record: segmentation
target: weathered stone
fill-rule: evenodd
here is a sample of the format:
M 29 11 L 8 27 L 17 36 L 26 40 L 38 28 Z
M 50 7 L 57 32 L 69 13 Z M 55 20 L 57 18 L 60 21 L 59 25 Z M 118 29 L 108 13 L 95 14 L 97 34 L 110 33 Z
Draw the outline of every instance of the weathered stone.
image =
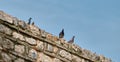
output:
M 13 49 L 14 47 L 14 45 L 12 41 L 8 39 L 4 39 L 4 41 L 2 43 L 2 47 L 8 49 Z
M 15 45 L 15 51 L 18 53 L 23 54 L 25 51 L 25 47 L 22 45 Z
M 9 54 L 9 55 L 13 61 L 14 60 L 17 58 L 17 57 L 12 54 Z
M 61 43 L 61 41 L 59 40 L 57 41 L 55 41 L 55 43 L 60 45 Z
M 25 62 L 23 59 L 19 58 L 14 61 L 15 62 Z
M 0 50 L 2 50 L 3 49 L 0 45 Z
M 85 60 L 84 62 L 89 62 L 89 60 Z
M 7 14 L 2 11 L 0 11 L 0 19 L 1 19 L 12 24 L 13 23 L 12 16 L 11 16 Z
M 47 38 L 46 37 L 48 33 L 43 30 L 41 30 L 41 35 L 43 38 Z
M 35 35 L 40 35 L 40 33 L 39 28 L 34 25 L 29 25 L 30 27 L 30 31 Z
M 54 53 L 57 53 L 59 49 L 56 47 L 54 47 Z
M 47 51 L 52 52 L 53 52 L 53 46 L 49 44 L 47 46 Z
M 26 23 L 22 21 L 19 21 L 19 25 L 22 29 L 26 29 L 27 27 Z
M 55 42 L 59 40 L 57 36 L 53 36 L 53 41 L 55 41 Z
M 88 58 L 88 50 L 84 49 L 82 51 L 82 56 L 86 58 Z
M 7 27 L 5 29 L 5 33 L 9 35 L 12 35 L 12 30 Z
M 43 51 L 44 47 L 44 43 L 41 41 L 37 40 L 37 47 L 36 45 L 37 50 L 42 51 Z
M 42 53 L 39 53 L 39 57 L 37 58 L 39 58 L 39 62 L 53 62 L 51 57 L 48 56 Z
M 72 47 L 75 52 L 78 51 L 78 47 L 77 46 L 72 44 Z
M 12 34 L 12 30 L 11 30 L 7 27 L 3 26 L 5 25 L 0 24 L 0 32 L 2 32 L 6 34 L 11 35 Z
M 63 45 L 63 47 L 67 48 L 68 50 L 69 46 L 69 43 L 65 42 Z
M 66 50 L 61 50 L 59 53 L 60 56 L 67 59 L 71 60 L 71 54 L 65 51 Z
M 27 42 L 32 45 L 36 45 L 37 43 L 37 41 L 35 39 L 31 38 L 29 38 L 25 37 L 26 41 Z
M 82 59 L 82 62 L 85 62 L 85 59 Z
M 82 59 L 76 56 L 72 55 L 72 62 L 81 62 L 82 60 Z
M 13 37 L 19 39 L 23 41 L 25 41 L 25 40 L 24 36 L 16 32 L 13 32 Z
M 1 55 L 4 62 L 12 62 L 11 59 L 11 57 L 7 54 L 3 52 L 2 51 Z
M 38 55 L 37 57 L 37 51 L 33 49 L 31 49 L 30 51 L 29 49 L 29 54 L 28 55 L 30 58 L 37 59 Z
M 100 57 L 99 56 L 95 56 L 94 62 L 95 61 L 99 61 L 100 59 Z
M 2 41 L 3 43 L 2 37 L 0 37 L 0 46 L 2 46 Z
M 46 38 L 47 36 L 47 39 L 52 40 L 52 35 L 51 34 L 47 34 Z
M 91 60 L 95 60 L 97 56 L 96 53 L 93 53 L 91 57 Z
M 5 20 L 5 17 L 3 16 L 4 12 L 0 10 L 0 19 Z
M 55 58 L 54 58 L 53 62 L 64 62 L 59 59 Z
M 1 24 L 0 25 L 0 32 L 3 32 L 4 34 L 5 30 L 5 26 Z
M 0 11 L 0 19 L 1 19 L 12 24 L 13 23 L 12 16 L 11 16 L 7 14 L 2 11 Z
M 60 40 L 60 44 L 63 45 L 65 44 L 65 39 L 61 38 Z
M 4 17 L 5 17 L 5 21 L 6 21 L 12 24 L 13 22 L 13 20 L 11 16 L 7 14 L 5 14 Z
M 19 20 L 15 17 L 13 17 L 13 24 L 16 26 L 18 26 L 19 22 Z

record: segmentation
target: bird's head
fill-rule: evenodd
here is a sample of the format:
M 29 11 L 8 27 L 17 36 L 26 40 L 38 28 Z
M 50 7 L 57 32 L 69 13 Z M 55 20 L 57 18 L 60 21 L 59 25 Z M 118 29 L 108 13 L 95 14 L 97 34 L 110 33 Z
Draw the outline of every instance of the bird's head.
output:
M 75 38 L 75 36 L 72 37 Z

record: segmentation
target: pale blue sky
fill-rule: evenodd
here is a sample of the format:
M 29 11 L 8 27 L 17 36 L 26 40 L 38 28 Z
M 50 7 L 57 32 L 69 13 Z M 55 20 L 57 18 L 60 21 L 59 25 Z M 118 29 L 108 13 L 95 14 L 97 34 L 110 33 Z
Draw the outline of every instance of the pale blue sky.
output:
M 26 21 L 30 17 L 34 18 L 31 20 L 34 21 L 36 25 L 48 32 L 52 33 L 54 35 L 58 35 L 62 28 L 66 29 L 65 30 L 65 39 L 68 40 L 74 35 L 76 36 L 75 41 L 75 43 L 83 48 L 90 50 L 93 52 L 97 52 L 95 53 L 100 54 L 107 56 L 105 57 L 112 58 L 113 62 L 119 62 L 120 60 L 120 53 L 119 55 L 120 49 L 120 45 L 119 47 L 120 41 L 120 0 L 0 0 L 0 10 L 2 10 L 9 14 L 18 18 Z

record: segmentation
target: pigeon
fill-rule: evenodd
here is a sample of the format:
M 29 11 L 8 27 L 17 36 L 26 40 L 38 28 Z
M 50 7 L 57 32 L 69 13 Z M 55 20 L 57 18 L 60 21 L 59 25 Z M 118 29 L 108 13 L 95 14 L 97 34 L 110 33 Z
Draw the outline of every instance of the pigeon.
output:
M 62 29 L 62 30 L 59 34 L 59 38 L 63 38 L 64 36 L 64 29 Z
M 32 17 L 31 19 L 31 16 L 28 20 L 28 24 L 30 25 Z
M 73 36 L 71 40 L 68 41 L 68 43 L 72 44 L 74 41 L 75 36 Z

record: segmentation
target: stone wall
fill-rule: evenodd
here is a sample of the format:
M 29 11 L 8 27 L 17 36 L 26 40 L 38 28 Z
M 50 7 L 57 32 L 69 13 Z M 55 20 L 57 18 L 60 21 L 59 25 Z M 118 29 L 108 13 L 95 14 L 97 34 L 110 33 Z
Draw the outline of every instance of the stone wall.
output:
M 93 53 L 88 50 L 81 48 L 78 46 L 74 44 L 71 44 L 67 43 L 65 39 L 60 39 L 56 36 L 53 35 L 49 33 L 44 31 L 44 30 L 38 28 L 37 26 L 33 25 L 29 25 L 23 21 L 11 16 L 7 14 L 2 11 L 0 11 L 0 62 L 112 62 L 111 60 L 101 55 L 96 55 L 98 54 Z

